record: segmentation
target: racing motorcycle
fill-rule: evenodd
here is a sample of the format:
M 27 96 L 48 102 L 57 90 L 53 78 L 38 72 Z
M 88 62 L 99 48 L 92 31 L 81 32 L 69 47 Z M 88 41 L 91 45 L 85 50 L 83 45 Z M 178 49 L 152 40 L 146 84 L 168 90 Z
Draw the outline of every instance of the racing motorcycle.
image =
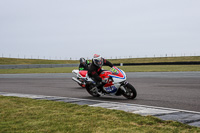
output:
M 95 82 L 87 75 L 87 71 L 83 70 L 82 71 L 76 70 L 71 71 L 77 76 L 77 78 L 73 77 L 71 78 L 75 81 L 81 86 L 84 85 L 88 93 L 94 97 L 99 97 L 103 95 L 111 95 L 119 96 L 123 95 L 124 97 L 128 99 L 132 99 L 136 98 L 137 94 L 136 90 L 131 84 L 126 81 L 127 78 L 125 72 L 122 70 L 114 66 L 109 70 L 111 71 L 105 70 L 99 75 L 102 79 L 108 81 L 102 86 L 101 87 L 103 88 L 102 92 L 99 92 L 99 87 L 101 86 L 97 86 Z

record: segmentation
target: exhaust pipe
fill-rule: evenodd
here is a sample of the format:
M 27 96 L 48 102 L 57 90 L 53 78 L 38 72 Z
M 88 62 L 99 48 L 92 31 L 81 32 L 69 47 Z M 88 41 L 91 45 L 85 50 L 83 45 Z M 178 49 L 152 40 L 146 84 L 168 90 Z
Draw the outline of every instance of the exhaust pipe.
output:
M 72 77 L 72 81 L 73 80 L 78 83 L 81 84 L 83 83 L 77 79 L 78 78 Z

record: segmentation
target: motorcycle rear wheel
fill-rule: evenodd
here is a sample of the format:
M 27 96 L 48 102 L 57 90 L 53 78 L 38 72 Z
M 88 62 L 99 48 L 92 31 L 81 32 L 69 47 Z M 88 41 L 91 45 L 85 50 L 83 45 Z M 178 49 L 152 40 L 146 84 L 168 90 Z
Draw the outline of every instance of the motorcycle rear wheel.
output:
M 126 92 L 122 94 L 125 98 L 129 99 L 133 99 L 136 98 L 137 94 L 136 90 L 132 85 L 128 83 L 128 84 L 124 86 L 124 87 L 126 91 Z
M 96 86 L 92 83 L 90 82 L 86 84 L 86 89 L 88 93 L 94 97 L 100 97 L 100 95 L 95 91 L 91 89 L 95 87 Z

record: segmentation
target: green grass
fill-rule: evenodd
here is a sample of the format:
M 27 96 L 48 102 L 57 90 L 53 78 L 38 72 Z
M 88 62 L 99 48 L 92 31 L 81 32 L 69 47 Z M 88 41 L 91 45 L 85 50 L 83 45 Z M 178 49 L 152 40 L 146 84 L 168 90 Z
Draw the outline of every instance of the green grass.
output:
M 127 133 L 164 133 L 180 133 L 194 133 L 200 132 L 200 128 L 194 127 L 177 122 L 171 121 L 164 121 L 154 117 L 150 116 L 145 117 L 139 115 L 116 110 L 111 110 L 98 107 L 90 107 L 86 105 L 82 106 L 68 103 L 51 101 L 41 100 L 37 100 L 25 98 L 9 97 L 0 96 L 0 133 L 13 132 L 24 132 L 22 133 L 31 132 L 43 132 L 62 133 L 66 132 L 81 133 L 89 133 L 93 132 L 100 133 L 104 132 L 109 133 L 113 132 L 118 133 L 126 132 Z
M 144 63 L 161 62 L 187 62 L 196 61 L 200 61 L 200 56 L 187 56 L 185 57 L 166 57 L 148 58 L 138 58 L 120 59 L 107 59 L 110 61 L 114 64 L 115 63 Z M 53 60 L 35 59 L 25 59 L 7 58 L 0 58 L 0 65 L 18 64 L 77 64 L 80 62 L 77 60 Z
M 52 60 L 36 59 L 24 59 L 8 58 L 0 58 L 0 65 L 16 65 L 31 64 L 76 64 L 80 62 L 76 60 Z
M 200 56 L 187 56 L 183 57 L 165 57 L 149 58 L 138 58 L 122 59 L 115 59 L 109 60 L 113 63 L 148 63 L 163 62 L 189 62 L 196 61 L 200 61 Z
M 62 67 L 60 68 L 37 68 L 21 69 L 0 69 L 0 74 L 10 74 L 25 73 L 71 73 L 73 69 L 78 69 L 78 67 Z
M 142 66 L 128 66 L 118 67 L 120 68 L 126 72 L 159 72 L 182 71 L 200 71 L 200 65 L 144 65 Z M 172 57 L 152 58 L 140 58 L 120 59 L 109 59 L 113 64 L 116 63 L 143 63 L 162 62 L 179 62 L 184 61 L 188 62 L 195 61 L 200 61 L 200 56 L 192 56 L 188 57 Z M 24 59 L 6 58 L 0 58 L 0 65 L 11 64 L 76 64 L 80 62 L 76 60 L 49 60 L 29 59 Z M 75 67 L 67 67 L 63 68 L 40 68 L 20 69 L 0 69 L 0 74 L 6 74 L 25 73 L 72 73 L 70 72 L 74 69 L 78 69 Z M 104 67 L 105 69 L 109 69 L 108 67 Z
M 119 67 L 126 72 L 173 72 L 188 71 L 200 71 L 200 65 L 146 65 L 142 66 L 127 66 Z
M 126 72 L 166 72 L 183 71 L 200 71 L 200 65 L 146 65 L 142 66 L 117 66 Z M 20 69 L 0 69 L 0 74 L 9 74 L 26 73 L 70 73 L 75 69 L 79 69 L 76 67 L 63 67 L 61 68 L 38 68 Z M 102 67 L 106 70 L 108 70 L 111 68 L 107 67 Z

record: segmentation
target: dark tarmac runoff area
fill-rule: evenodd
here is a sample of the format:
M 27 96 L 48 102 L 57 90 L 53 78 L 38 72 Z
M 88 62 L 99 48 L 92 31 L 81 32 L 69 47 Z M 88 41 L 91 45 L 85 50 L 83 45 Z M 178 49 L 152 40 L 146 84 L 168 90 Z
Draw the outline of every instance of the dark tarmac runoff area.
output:
M 138 94 L 135 100 L 128 100 L 121 96 L 115 96 L 111 97 L 107 96 L 103 96 L 98 98 L 93 97 L 88 94 L 85 89 L 81 87 L 70 78 L 74 75 L 70 73 L 32 74 L 0 74 L 0 92 L 20 93 L 27 94 L 32 94 L 52 96 L 58 96 L 76 98 L 88 99 L 108 101 L 126 103 L 145 105 L 152 106 L 171 108 L 178 109 L 200 112 L 200 72 L 128 72 L 127 75 L 127 81 L 133 85 L 136 89 Z

